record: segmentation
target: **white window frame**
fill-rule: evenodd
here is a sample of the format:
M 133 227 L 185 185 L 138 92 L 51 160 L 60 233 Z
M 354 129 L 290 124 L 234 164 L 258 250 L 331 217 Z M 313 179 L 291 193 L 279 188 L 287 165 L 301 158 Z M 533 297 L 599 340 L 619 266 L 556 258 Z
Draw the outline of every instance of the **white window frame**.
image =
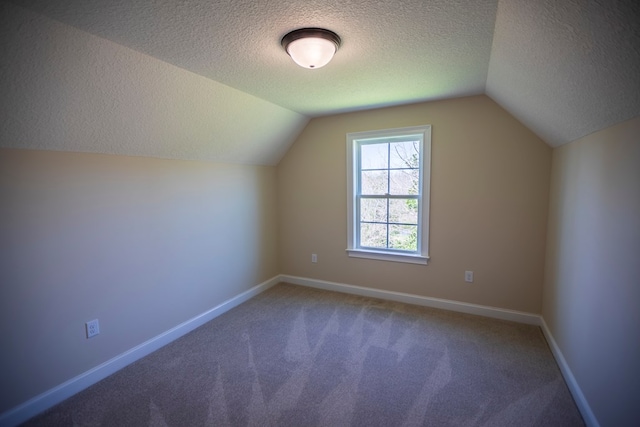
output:
M 426 265 L 429 259 L 429 209 L 430 187 L 431 151 L 431 125 L 410 127 L 351 133 L 347 133 L 347 171 L 348 245 L 346 251 L 350 257 L 421 264 Z M 421 190 L 418 196 L 418 251 L 412 252 L 389 249 L 373 249 L 359 247 L 358 237 L 359 217 L 357 200 L 359 196 L 358 179 L 360 168 L 359 146 L 366 143 L 370 143 L 390 141 L 401 139 L 418 137 L 421 142 L 419 184 Z

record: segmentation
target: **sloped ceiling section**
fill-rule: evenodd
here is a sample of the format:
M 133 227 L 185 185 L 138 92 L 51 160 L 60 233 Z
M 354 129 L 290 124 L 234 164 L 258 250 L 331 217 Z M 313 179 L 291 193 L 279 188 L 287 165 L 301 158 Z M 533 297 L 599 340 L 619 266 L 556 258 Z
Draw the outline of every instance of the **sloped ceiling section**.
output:
M 307 117 L 236 89 L 18 7 L 0 2 L 0 91 L 2 98 L 0 109 L 2 132 L 0 143 L 2 147 L 85 152 L 275 166 L 308 121 Z
M 620 122 L 640 115 L 640 2 L 612 0 L 604 1 L 564 0 L 511 0 L 500 1 L 499 5 L 486 89 L 486 93 L 551 145 L 557 146 Z
M 194 0 L 186 1 L 164 0 L 14 0 L 19 4 L 68 24 L 267 100 L 291 110 L 310 116 L 316 116 L 387 105 L 484 93 L 497 5 L 497 0 L 391 0 L 381 1 L 359 0 L 346 2 L 337 0 Z M 342 47 L 329 66 L 314 71 L 295 66 L 280 45 L 281 38 L 291 30 L 308 26 L 320 26 L 337 32 L 342 38 Z
M 12 0 L 13 3 L 206 78 L 196 83 L 197 76 L 189 74 L 191 90 L 211 97 L 209 117 L 202 111 L 193 113 L 199 122 L 218 120 L 209 140 L 199 140 L 198 144 L 223 144 L 214 150 L 233 152 L 230 135 L 238 138 L 237 127 L 256 129 L 253 119 L 268 128 L 264 134 L 268 140 L 278 126 L 287 141 L 295 137 L 305 118 L 392 105 L 486 93 L 554 147 L 640 114 L 640 5 L 636 0 L 392 0 L 382 1 L 358 0 L 346 2 L 335 0 L 135 0 Z M 342 37 L 343 44 L 330 65 L 317 70 L 307 70 L 294 65 L 279 44 L 282 36 L 293 29 L 315 25 L 335 31 Z M 283 145 L 267 143 L 263 146 L 280 154 Z M 243 112 L 249 104 L 258 110 L 252 117 Z M 141 55 L 137 60 L 164 67 Z M 206 95 L 208 91 L 223 91 L 226 96 Z M 235 114 L 226 113 L 230 104 L 238 107 Z M 228 158 L 254 157 L 238 153 Z M 269 114 L 289 117 L 271 120 Z M 262 116 L 259 108 L 266 108 L 270 113 Z M 234 117 L 234 125 L 225 119 Z

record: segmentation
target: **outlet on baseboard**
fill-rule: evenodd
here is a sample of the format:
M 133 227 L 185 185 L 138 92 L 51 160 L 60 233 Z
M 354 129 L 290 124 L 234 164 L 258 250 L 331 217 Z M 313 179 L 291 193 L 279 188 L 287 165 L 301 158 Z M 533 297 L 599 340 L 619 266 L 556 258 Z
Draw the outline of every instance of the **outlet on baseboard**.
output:
M 473 275 L 474 275 L 473 271 L 465 271 L 465 282 L 472 283 L 474 280 Z
M 99 323 L 98 319 L 95 319 L 85 323 L 86 329 L 86 338 L 90 338 L 100 333 L 99 327 Z

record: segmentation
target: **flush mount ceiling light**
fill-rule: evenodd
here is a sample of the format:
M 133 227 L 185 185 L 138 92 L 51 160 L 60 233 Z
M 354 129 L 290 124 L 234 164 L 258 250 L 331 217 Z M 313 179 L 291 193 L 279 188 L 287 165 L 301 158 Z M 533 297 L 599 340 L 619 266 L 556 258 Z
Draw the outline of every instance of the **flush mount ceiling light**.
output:
M 320 28 L 301 28 L 293 31 L 287 34 L 282 38 L 281 43 L 285 50 L 297 64 L 305 68 L 312 69 L 317 69 L 327 64 L 331 59 L 340 46 L 341 40 L 337 34 L 331 31 Z

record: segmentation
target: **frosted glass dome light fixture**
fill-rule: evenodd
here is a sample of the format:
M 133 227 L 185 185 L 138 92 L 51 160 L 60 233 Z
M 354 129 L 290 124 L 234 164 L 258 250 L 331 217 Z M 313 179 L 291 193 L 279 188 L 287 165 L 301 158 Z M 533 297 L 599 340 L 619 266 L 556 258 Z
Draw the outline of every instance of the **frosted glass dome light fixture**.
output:
M 320 68 L 329 63 L 340 46 L 341 40 L 337 34 L 331 31 L 320 28 L 301 28 L 293 31 L 287 34 L 282 38 L 281 43 L 284 49 L 295 62 L 302 67 L 310 69 L 315 69 Z

